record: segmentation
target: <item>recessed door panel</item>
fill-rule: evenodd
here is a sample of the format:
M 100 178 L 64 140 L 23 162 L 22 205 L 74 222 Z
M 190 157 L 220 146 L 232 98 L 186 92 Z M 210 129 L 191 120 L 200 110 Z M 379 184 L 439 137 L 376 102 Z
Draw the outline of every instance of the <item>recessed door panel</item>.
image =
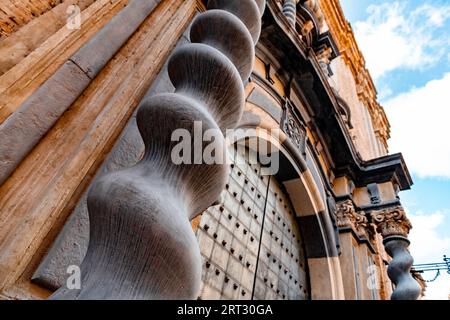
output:
M 231 170 L 225 190 L 223 191 L 221 204 L 207 209 L 202 216 L 197 233 L 203 260 L 202 288 L 199 299 L 293 299 L 309 299 L 309 285 L 303 244 L 296 219 L 289 198 L 274 176 L 261 176 L 261 165 L 245 152 L 234 153 L 233 163 L 229 166 Z

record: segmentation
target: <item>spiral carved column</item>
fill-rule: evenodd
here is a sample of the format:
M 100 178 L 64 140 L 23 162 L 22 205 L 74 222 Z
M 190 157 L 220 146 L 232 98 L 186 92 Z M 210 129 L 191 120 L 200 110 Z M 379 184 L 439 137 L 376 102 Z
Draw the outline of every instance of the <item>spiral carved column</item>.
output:
M 217 200 L 225 184 L 228 173 L 226 164 L 205 164 L 202 158 L 199 163 L 195 140 L 191 147 L 192 164 L 174 164 L 170 157 L 176 143 L 170 140 L 174 129 L 185 129 L 194 137 L 194 122 L 200 121 L 202 133 L 213 128 L 223 133 L 227 128 L 235 128 L 242 114 L 245 100 L 243 81 L 251 75 L 254 59 L 254 47 L 260 35 L 261 19 L 266 0 L 208 0 L 208 12 L 201 14 L 193 21 L 190 32 L 191 43 L 176 50 L 169 59 L 168 66 L 169 76 L 175 88 L 175 93 L 160 94 L 143 101 L 137 112 L 137 124 L 145 145 L 145 153 L 142 160 L 132 167 L 106 175 L 93 184 L 87 197 L 90 223 L 90 239 L 87 254 L 81 266 L 81 290 L 70 290 L 64 287 L 58 290 L 51 298 L 56 299 L 193 299 L 197 297 L 201 280 L 202 262 L 197 241 L 190 224 L 191 220 Z M 225 140 L 222 134 L 219 140 L 214 143 L 226 151 Z M 210 142 L 200 142 L 202 152 Z
M 298 0 L 284 0 L 283 7 L 283 13 L 286 17 L 289 22 L 292 26 L 295 26 L 296 20 L 296 5 L 298 2 Z
M 392 258 L 389 264 L 387 272 L 389 277 L 395 285 L 391 298 L 393 300 L 417 300 L 421 292 L 421 287 L 412 276 L 410 272 L 413 263 L 413 259 L 408 249 L 410 243 L 407 236 L 412 227 L 402 207 L 397 205 L 397 207 L 374 212 L 371 213 L 372 221 L 377 225 L 377 231 L 381 233 L 386 251 Z

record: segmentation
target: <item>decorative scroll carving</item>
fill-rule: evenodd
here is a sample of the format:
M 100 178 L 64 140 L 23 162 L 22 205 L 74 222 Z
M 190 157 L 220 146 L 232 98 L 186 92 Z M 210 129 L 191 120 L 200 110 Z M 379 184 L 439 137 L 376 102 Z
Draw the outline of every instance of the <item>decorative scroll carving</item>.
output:
M 404 209 L 400 206 L 395 206 L 397 207 L 373 212 L 371 214 L 372 221 L 376 224 L 378 233 L 379 231 L 384 239 L 383 241 L 386 251 L 392 258 L 388 267 L 388 275 L 396 287 L 392 294 L 391 299 L 396 300 L 416 300 L 420 295 L 422 288 L 412 276 L 410 271 L 413 264 L 413 259 L 408 250 L 409 243 L 407 236 L 412 227 L 410 222 L 406 216 Z
M 408 234 L 412 226 L 404 210 L 401 206 L 396 206 L 398 207 L 372 212 L 371 215 L 373 221 L 377 227 L 377 231 L 380 232 L 383 237 L 384 238 L 392 236 L 400 236 L 407 237 Z
M 286 99 L 283 115 L 281 122 L 281 127 L 284 132 L 289 136 L 292 141 L 298 148 L 303 155 L 306 151 L 306 131 L 305 127 L 300 119 L 296 114 L 293 107 L 290 102 Z
M 261 28 L 261 18 L 265 5 L 265 0 L 208 0 L 208 11 L 197 16 L 191 25 L 190 36 L 192 43 L 177 49 L 169 59 L 168 68 L 169 76 L 175 88 L 175 93 L 160 94 L 152 97 L 142 103 L 137 112 L 137 124 L 145 145 L 145 153 L 142 160 L 133 167 L 105 175 L 91 186 L 87 199 L 90 222 L 90 239 L 87 254 L 81 266 L 82 281 L 80 290 L 69 290 L 63 287 L 53 295 L 52 299 L 193 299 L 197 297 L 201 280 L 201 259 L 198 244 L 189 221 L 217 200 L 225 184 L 228 174 L 227 166 L 219 164 L 174 164 L 171 160 L 171 153 L 177 142 L 170 141 L 174 129 L 185 129 L 194 137 L 194 121 L 201 121 L 203 133 L 207 130 L 234 128 L 240 119 L 245 102 L 243 80 L 249 77 L 252 69 L 254 56 L 254 45 L 258 40 Z M 225 146 L 225 138 L 214 141 L 220 146 Z M 209 144 L 203 141 L 202 150 Z
M 341 228 L 348 228 L 353 226 L 354 214 L 355 210 L 353 204 L 351 200 L 346 200 L 346 201 L 338 203 L 337 206 L 337 210 L 338 226 Z
M 368 226 L 369 226 L 367 217 L 363 211 L 356 211 L 352 201 L 350 200 L 346 200 L 337 204 L 337 208 L 338 228 L 352 228 L 359 237 L 364 237 L 368 239 Z
M 339 93 L 336 89 L 332 88 L 332 90 L 335 96 L 338 103 L 337 105 L 339 109 L 339 112 L 342 117 L 347 125 L 349 129 L 353 129 L 352 121 L 352 117 L 351 110 L 346 101 L 341 97 Z

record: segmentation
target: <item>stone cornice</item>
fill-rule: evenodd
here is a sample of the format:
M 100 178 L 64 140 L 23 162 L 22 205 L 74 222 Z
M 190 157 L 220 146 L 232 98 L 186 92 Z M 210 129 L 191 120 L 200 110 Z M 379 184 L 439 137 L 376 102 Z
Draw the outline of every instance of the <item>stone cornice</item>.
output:
M 387 141 L 390 137 L 390 126 L 383 107 L 377 101 L 377 92 L 371 76 L 365 65 L 365 60 L 358 46 L 352 29 L 345 17 L 338 0 L 319 0 L 319 3 L 330 31 L 333 35 L 344 61 L 350 69 L 356 82 L 358 97 L 368 109 L 372 119 L 375 133 L 379 136 L 380 140 L 384 145 L 386 149 L 388 148 Z
M 288 70 L 292 73 L 284 76 L 292 78 L 292 86 L 301 97 L 306 110 L 313 118 L 314 130 L 322 136 L 321 141 L 327 141 L 326 146 L 329 153 L 331 166 L 336 177 L 347 176 L 353 181 L 356 187 L 363 187 L 370 183 L 391 182 L 399 187 L 399 190 L 405 190 L 410 188 L 412 181 L 405 163 L 401 154 L 394 154 L 366 161 L 362 160 L 358 154 L 347 129 L 347 125 L 342 117 L 338 115 L 340 108 L 332 89 L 323 73 L 320 65 L 317 61 L 316 55 L 300 38 L 298 34 L 294 34 L 289 27 L 278 5 L 273 1 L 269 1 L 267 11 L 263 18 L 263 29 L 258 51 L 266 54 L 274 61 L 278 61 L 280 70 Z

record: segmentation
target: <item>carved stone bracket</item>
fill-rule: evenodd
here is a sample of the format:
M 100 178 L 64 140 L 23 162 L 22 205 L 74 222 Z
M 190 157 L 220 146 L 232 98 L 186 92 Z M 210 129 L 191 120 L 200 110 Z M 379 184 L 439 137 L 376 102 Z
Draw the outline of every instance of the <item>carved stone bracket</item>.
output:
M 281 121 L 281 127 L 284 132 L 289 136 L 291 140 L 298 148 L 301 153 L 305 155 L 306 149 L 306 130 L 304 125 L 300 119 L 297 115 L 294 109 L 289 100 L 286 99 L 285 107 Z
M 352 228 L 359 237 L 369 239 L 369 225 L 367 217 L 363 211 L 356 211 L 352 201 L 350 200 L 346 200 L 337 204 L 337 211 L 338 227 L 343 229 L 346 228 Z
M 408 249 L 410 243 L 407 236 L 412 227 L 410 222 L 406 216 L 404 209 L 400 206 L 396 207 L 375 211 L 371 213 L 372 222 L 376 225 L 377 231 L 381 233 L 386 251 L 392 258 L 389 264 L 387 272 L 389 277 L 395 285 L 391 298 L 393 300 L 416 300 L 420 295 L 422 288 L 412 276 L 410 271 L 413 263 L 413 259 Z

